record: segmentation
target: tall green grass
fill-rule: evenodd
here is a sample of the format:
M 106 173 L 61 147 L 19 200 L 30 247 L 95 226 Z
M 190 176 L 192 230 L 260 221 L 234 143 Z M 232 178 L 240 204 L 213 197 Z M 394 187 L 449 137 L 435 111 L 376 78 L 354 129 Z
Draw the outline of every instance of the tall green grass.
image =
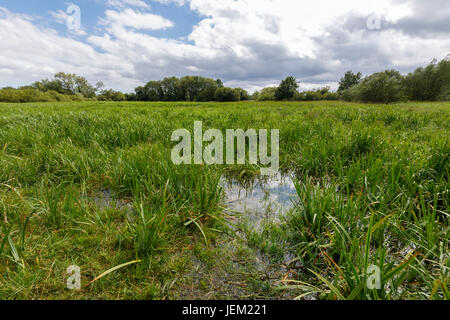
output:
M 223 210 L 222 176 L 251 179 L 257 177 L 258 168 L 251 166 L 175 166 L 170 159 L 172 131 L 181 128 L 193 129 L 194 121 L 203 121 L 203 129 L 280 129 L 281 171 L 295 173 L 297 194 L 294 207 L 284 223 L 272 226 L 251 241 L 252 245 L 266 248 L 279 258 L 287 251 L 301 261 L 303 268 L 296 278 L 281 286 L 302 298 L 311 295 L 326 299 L 448 299 L 448 284 L 450 105 L 445 103 L 410 103 L 391 105 L 368 105 L 333 102 L 304 103 L 298 102 L 187 103 L 124 103 L 85 102 L 49 104 L 0 104 L 0 272 L 5 275 L 0 287 L 0 298 L 11 298 L 18 294 L 24 298 L 73 298 L 58 281 L 66 265 L 81 264 L 86 271 L 86 281 L 90 281 L 103 271 L 136 259 L 145 259 L 144 263 L 122 270 L 122 274 L 99 280 L 90 293 L 96 297 L 136 297 L 150 280 L 165 287 L 183 274 L 172 274 L 161 266 L 167 265 L 176 270 L 186 265 L 175 263 L 199 242 L 213 248 L 229 228 Z M 368 269 L 374 264 L 382 270 L 382 290 L 369 290 L 366 285 Z M 97 205 L 101 190 L 108 190 L 116 206 L 101 208 Z

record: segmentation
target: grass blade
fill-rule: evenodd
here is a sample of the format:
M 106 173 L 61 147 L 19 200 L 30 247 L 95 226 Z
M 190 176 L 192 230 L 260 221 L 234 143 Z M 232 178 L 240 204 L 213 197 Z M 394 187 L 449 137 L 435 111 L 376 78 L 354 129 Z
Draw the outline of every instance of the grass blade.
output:
M 119 265 L 108 270 L 103 273 L 88 283 L 86 286 L 87 287 L 93 283 L 104 277 L 109 274 L 120 269 L 130 265 L 142 262 L 142 260 L 135 260 L 133 261 L 132 261 Z

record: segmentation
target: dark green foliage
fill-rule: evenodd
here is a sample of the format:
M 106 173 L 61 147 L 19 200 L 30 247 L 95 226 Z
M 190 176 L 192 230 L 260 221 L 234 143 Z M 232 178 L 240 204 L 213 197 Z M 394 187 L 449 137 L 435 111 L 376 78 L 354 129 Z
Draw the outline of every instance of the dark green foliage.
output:
M 275 93 L 275 98 L 278 100 L 292 100 L 294 97 L 296 93 L 299 86 L 295 78 L 291 76 L 290 76 L 283 80 L 280 85 L 277 89 Z
M 359 84 L 348 87 L 344 84 L 350 84 L 354 75 L 347 73 L 341 80 L 341 86 L 338 92 L 343 100 L 351 101 L 372 102 L 386 103 L 409 100 L 414 101 L 446 101 L 450 100 L 450 60 L 447 58 L 438 63 L 434 61 L 425 68 L 419 68 L 406 76 L 402 76 L 398 71 L 393 70 L 389 70 L 371 75 L 363 79 Z
M 150 81 L 144 86 L 137 87 L 135 90 L 135 96 L 129 96 L 129 100 L 146 101 L 196 101 L 200 102 L 217 101 L 237 101 L 250 99 L 248 92 L 241 88 L 233 89 L 224 87 L 223 83 L 220 79 L 214 80 L 214 79 L 197 76 L 186 76 L 182 78 L 173 77 L 164 79 L 161 81 Z
M 74 74 L 68 74 L 60 72 L 56 74 L 52 80 L 45 79 L 36 82 L 30 86 L 24 86 L 17 89 L 9 87 L 0 89 L 0 101 L 5 102 L 21 103 L 30 102 L 67 102 L 71 101 L 96 100 L 96 94 L 104 84 L 98 83 L 94 88 L 85 78 Z
M 213 101 L 233 101 L 254 100 L 263 101 L 286 100 L 305 101 L 338 100 L 383 103 L 387 103 L 410 100 L 415 101 L 450 101 L 450 56 L 439 62 L 434 61 L 425 68 L 419 68 L 406 76 L 402 76 L 397 70 L 388 70 L 370 75 L 362 79 L 362 74 L 349 71 L 340 79 L 338 92 L 331 92 L 329 87 L 298 92 L 299 85 L 294 77 L 290 76 L 283 80 L 278 87 L 268 87 L 255 92 L 251 97 L 247 91 L 241 88 L 231 89 L 237 92 L 238 100 L 231 91 L 224 87 L 222 80 L 202 77 L 201 76 L 169 77 L 159 81 L 150 81 L 146 85 L 137 87 L 134 93 L 124 94 L 118 91 L 102 89 L 104 84 L 100 82 L 93 86 L 83 77 L 73 74 L 59 73 L 51 80 L 45 79 L 36 82 L 30 86 L 25 86 L 18 89 L 7 87 L 0 89 L 0 101 L 7 102 L 43 102 L 92 100 L 111 101 L 194 101 L 202 102 Z
M 222 88 L 218 88 L 215 93 L 215 100 L 219 102 L 235 101 L 239 101 L 240 99 L 240 93 L 238 90 L 230 88 L 224 87 Z
M 76 101 L 80 101 L 85 100 L 84 97 L 79 94 L 75 95 L 67 95 L 51 90 L 52 91 L 43 92 L 37 89 L 33 88 L 23 88 L 19 89 L 9 88 L 0 89 L 0 101 L 3 102 L 19 103 L 38 102 L 59 102 Z
M 419 68 L 413 73 L 408 74 L 405 78 L 405 83 L 406 91 L 410 100 L 421 101 L 425 101 L 450 100 L 450 60 L 446 59 L 438 63 L 433 62 L 425 68 Z
M 165 101 L 182 101 L 184 98 L 183 89 L 182 91 L 181 83 L 180 79 L 179 79 L 175 77 L 170 77 L 172 78 L 166 78 L 161 81 L 160 85 L 161 89 L 161 93 Z
M 376 73 L 363 79 L 360 84 L 349 89 L 348 93 L 351 100 L 354 101 L 384 103 L 396 102 L 408 99 L 407 98 L 404 91 L 402 75 L 398 71 L 392 70 L 387 70 L 383 72 Z
M 136 96 L 136 100 L 141 101 L 214 101 L 214 96 L 217 89 L 223 85 L 220 80 L 216 80 L 197 76 L 187 76 L 179 79 L 175 77 L 166 78 L 161 81 L 150 81 L 144 86 L 137 87 L 135 90 Z
M 245 90 L 241 88 L 236 88 L 235 90 L 238 92 L 239 96 L 239 100 L 242 101 L 250 100 L 250 96 L 248 92 Z
M 347 71 L 344 76 L 344 77 L 340 79 L 339 85 L 338 92 L 342 92 L 360 83 L 362 76 L 362 75 L 359 71 L 356 75 L 351 71 Z
M 142 86 L 135 89 L 136 95 L 138 101 L 160 101 L 164 100 L 164 95 L 163 90 L 159 81 L 149 81 L 143 88 Z
M 299 101 L 311 101 L 332 100 L 339 100 L 339 94 L 335 92 L 330 92 L 330 88 L 328 87 L 324 87 L 326 88 L 321 88 L 314 90 L 305 91 L 296 93 L 295 97 L 294 95 L 294 100 Z
M 224 85 L 221 79 L 217 79 L 216 82 L 216 83 L 219 88 L 224 87 Z
M 275 100 L 275 94 L 277 90 L 277 87 L 269 87 L 261 90 L 260 92 L 254 94 L 256 95 L 257 100 L 262 101 L 271 101 Z
M 214 96 L 215 92 L 218 87 L 216 80 L 202 77 L 198 76 L 188 76 L 181 78 L 181 85 L 184 95 L 188 101 L 214 101 Z
M 108 89 L 110 90 L 102 90 L 98 96 L 97 95 L 97 100 L 102 101 L 124 101 L 128 98 L 122 92 L 111 90 L 113 89 Z
M 102 84 L 98 83 L 96 87 L 92 86 L 87 80 L 86 78 L 72 74 L 68 74 L 61 72 L 55 75 L 53 80 L 44 79 L 40 81 L 34 83 L 33 86 L 37 89 L 44 92 L 53 90 L 61 94 L 71 95 L 75 95 L 79 94 L 86 98 L 94 98 L 99 88 Z

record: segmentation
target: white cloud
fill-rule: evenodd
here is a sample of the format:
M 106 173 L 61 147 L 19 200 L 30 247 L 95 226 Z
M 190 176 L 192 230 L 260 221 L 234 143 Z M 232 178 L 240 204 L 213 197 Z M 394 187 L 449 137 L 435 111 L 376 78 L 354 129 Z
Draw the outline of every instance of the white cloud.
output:
M 150 7 L 145 1 L 139 0 L 107 0 L 106 5 L 120 8 L 129 7 L 134 7 L 141 8 L 150 9 Z
M 75 73 L 86 76 L 90 81 L 104 80 L 108 85 L 118 88 L 131 89 L 139 83 L 134 77 L 135 67 L 133 63 L 109 53 L 99 53 L 89 45 L 77 40 L 58 35 L 56 31 L 35 26 L 32 20 L 22 15 L 18 15 L 0 7 L 0 36 L 1 40 L 0 46 L 0 86 L 14 85 L 13 86 L 28 84 L 45 77 L 51 77 L 56 73 L 61 71 Z
M 226 84 L 250 89 L 259 89 L 263 86 L 276 84 L 287 75 L 295 75 L 305 89 L 328 85 L 334 87 L 336 82 L 347 69 L 369 73 L 388 68 L 397 68 L 404 72 L 429 62 L 434 58 L 441 58 L 449 53 L 450 41 L 447 21 L 450 17 L 447 0 L 431 0 L 424 2 L 417 0 L 384 0 L 372 1 L 350 0 L 316 0 L 312 2 L 304 0 L 154 0 L 166 4 L 186 5 L 203 19 L 195 26 L 187 38 L 190 42 L 154 37 L 147 31 L 167 29 L 174 26 L 174 22 L 145 10 L 126 8 L 125 1 L 119 1 L 123 6 L 116 10 L 108 9 L 100 20 L 101 31 L 89 36 L 86 43 L 58 35 L 55 31 L 38 27 L 26 17 L 8 12 L 5 16 L 0 13 L 0 85 L 12 84 L 17 78 L 24 82 L 34 80 L 58 71 L 74 72 L 99 80 L 118 89 L 128 90 L 140 83 L 173 75 L 180 76 L 192 73 L 222 78 Z M 384 18 L 381 30 L 372 31 L 367 28 L 367 19 L 372 13 Z M 439 20 L 424 23 L 424 16 L 435 10 L 439 3 Z M 60 11 L 54 18 L 63 18 Z
M 356 0 L 342 0 L 338 1 L 322 0 L 309 1 L 295 0 L 276 1 L 270 0 L 224 0 L 220 1 L 198 0 L 190 0 L 190 8 L 207 17 L 194 30 L 189 39 L 193 41 L 198 45 L 203 47 L 230 48 L 238 55 L 243 56 L 251 54 L 251 49 L 248 44 L 254 42 L 283 46 L 292 55 L 300 58 L 305 57 L 317 57 L 319 53 L 314 38 L 322 36 L 326 30 L 327 26 L 338 23 L 342 17 L 351 12 L 356 14 L 369 16 L 374 13 L 384 16 L 394 20 L 403 15 L 405 11 L 405 5 L 393 5 L 391 0 L 366 1 Z
M 173 22 L 162 17 L 161 16 L 149 13 L 142 13 L 129 8 L 122 11 L 106 10 L 105 14 L 105 18 L 101 19 L 101 24 L 108 26 L 110 28 L 117 28 L 130 27 L 136 29 L 151 30 L 166 29 L 174 26 Z
M 186 2 L 185 0 L 154 0 L 152 1 L 158 2 L 164 4 L 169 4 L 173 3 L 179 6 L 183 6 Z

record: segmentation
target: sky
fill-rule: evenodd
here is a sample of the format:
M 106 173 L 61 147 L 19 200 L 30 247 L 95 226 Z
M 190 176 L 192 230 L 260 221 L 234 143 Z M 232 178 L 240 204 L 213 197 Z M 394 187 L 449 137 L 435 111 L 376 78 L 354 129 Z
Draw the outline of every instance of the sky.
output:
M 267 86 L 276 85 L 289 74 L 296 77 L 302 90 L 329 86 L 335 90 L 340 77 L 348 70 L 367 74 L 393 68 L 403 73 L 407 73 L 436 59 L 441 60 L 450 53 L 450 0 L 244 0 L 84 0 L 72 1 L 50 0 L 0 0 L 0 87 L 26 85 L 44 78 L 51 78 L 58 72 L 75 73 L 85 77 L 92 83 L 102 80 L 106 87 L 129 92 L 151 80 L 159 80 L 168 76 L 199 75 L 222 79 L 227 86 L 244 88 L 252 92 Z

